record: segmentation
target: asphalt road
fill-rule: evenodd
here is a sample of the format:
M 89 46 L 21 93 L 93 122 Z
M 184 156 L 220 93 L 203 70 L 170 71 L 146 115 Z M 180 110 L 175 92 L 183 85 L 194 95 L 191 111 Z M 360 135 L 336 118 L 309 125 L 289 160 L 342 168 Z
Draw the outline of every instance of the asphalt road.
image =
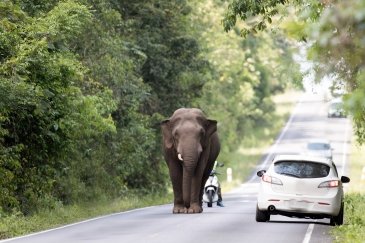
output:
M 27 236 L 6 240 L 0 242 L 57 243 L 91 242 L 162 243 L 193 243 L 198 242 L 221 243 L 242 242 L 269 243 L 278 242 L 282 243 L 333 242 L 328 232 L 331 228 L 328 219 L 318 220 L 289 218 L 282 216 L 271 216 L 270 222 L 260 223 L 255 222 L 255 213 L 258 178 L 254 173 L 245 183 L 229 193 L 223 193 L 225 207 L 221 208 L 214 206 L 210 208 L 204 207 L 203 214 L 172 214 L 172 205 L 164 205 L 139 209 L 98 218 Z M 340 118 L 327 118 L 327 104 L 322 101 L 320 95 L 307 94 L 301 99 L 284 129 L 257 167 L 257 170 L 266 168 L 274 155 L 280 153 L 301 153 L 306 142 L 312 138 L 326 138 L 330 140 L 334 148 L 334 160 L 338 168 L 340 175 L 347 175 L 347 159 L 352 127 L 348 119 Z

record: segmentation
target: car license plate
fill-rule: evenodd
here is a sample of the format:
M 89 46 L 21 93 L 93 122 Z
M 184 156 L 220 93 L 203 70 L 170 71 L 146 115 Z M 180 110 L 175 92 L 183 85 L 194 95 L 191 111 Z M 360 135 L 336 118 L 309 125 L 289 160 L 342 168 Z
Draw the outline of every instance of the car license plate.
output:
M 290 203 L 290 207 L 298 209 L 307 208 L 308 204 L 309 203 L 305 201 L 291 200 Z

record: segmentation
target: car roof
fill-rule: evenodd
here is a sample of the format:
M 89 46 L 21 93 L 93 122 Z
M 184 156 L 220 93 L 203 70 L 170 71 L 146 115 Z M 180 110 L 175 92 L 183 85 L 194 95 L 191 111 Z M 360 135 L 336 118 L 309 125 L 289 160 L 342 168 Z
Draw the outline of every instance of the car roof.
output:
M 330 165 L 332 165 L 332 161 L 331 160 L 324 157 L 315 156 L 296 154 L 297 155 L 290 154 L 292 155 L 276 155 L 274 159 L 273 158 L 273 163 L 275 163 L 279 161 L 302 161 L 315 162 Z
M 342 103 L 343 101 L 342 97 L 337 98 L 333 99 L 329 102 L 332 104 L 333 103 Z
M 308 144 L 313 143 L 321 143 L 330 144 L 330 141 L 327 139 L 318 138 L 316 139 L 311 139 L 308 143 Z

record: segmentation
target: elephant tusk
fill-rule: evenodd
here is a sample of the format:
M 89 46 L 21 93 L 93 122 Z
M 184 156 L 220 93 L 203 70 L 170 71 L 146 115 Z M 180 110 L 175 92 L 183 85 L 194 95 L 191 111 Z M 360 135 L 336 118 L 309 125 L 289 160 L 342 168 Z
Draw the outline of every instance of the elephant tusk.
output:
M 179 153 L 178 154 L 178 159 L 182 161 L 183 161 L 182 155 Z

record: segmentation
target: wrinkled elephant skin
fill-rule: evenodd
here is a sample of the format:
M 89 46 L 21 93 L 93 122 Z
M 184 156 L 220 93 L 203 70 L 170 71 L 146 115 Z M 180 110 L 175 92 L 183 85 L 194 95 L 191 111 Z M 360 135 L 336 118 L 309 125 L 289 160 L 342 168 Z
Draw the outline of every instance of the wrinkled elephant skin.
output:
M 174 194 L 174 202 L 173 213 L 200 213 L 203 211 L 202 204 L 202 198 L 204 185 L 209 176 L 209 174 L 213 167 L 220 150 L 220 145 L 217 133 L 217 121 L 208 119 L 200 109 L 194 108 L 180 108 L 174 112 L 170 118 L 161 122 L 161 127 L 163 138 L 163 147 L 164 157 L 168 166 Z

